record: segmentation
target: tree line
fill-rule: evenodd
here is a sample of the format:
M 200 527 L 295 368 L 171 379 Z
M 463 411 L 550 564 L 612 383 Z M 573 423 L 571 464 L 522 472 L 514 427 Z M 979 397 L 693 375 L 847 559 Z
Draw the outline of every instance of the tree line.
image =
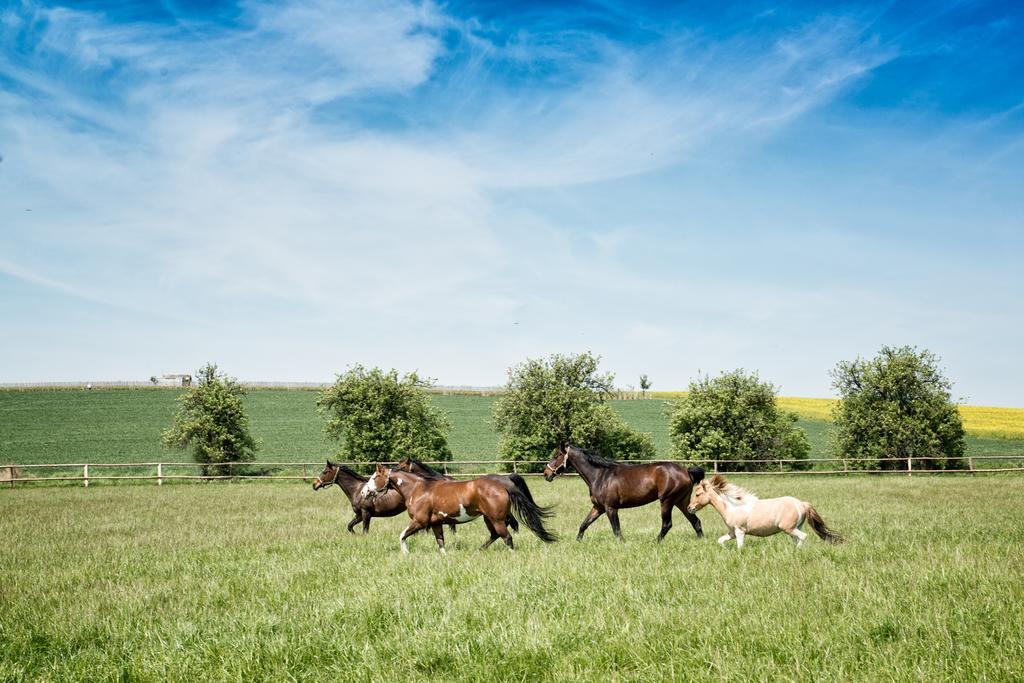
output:
M 834 411 L 833 451 L 854 469 L 904 469 L 908 457 L 919 458 L 914 469 L 953 469 L 963 467 L 965 435 L 960 415 L 951 395 L 952 385 L 940 369 L 938 357 L 924 349 L 885 346 L 874 358 L 840 362 L 831 372 L 832 386 L 840 396 Z M 501 459 L 518 462 L 519 471 L 530 471 L 535 461 L 546 461 L 556 446 L 566 442 L 621 460 L 655 458 L 652 437 L 627 425 L 607 403 L 614 392 L 614 374 L 600 371 L 600 358 L 588 352 L 527 360 L 509 369 L 506 385 L 494 404 L 492 421 L 500 436 Z M 780 459 L 791 469 L 807 469 L 810 446 L 805 432 L 797 424 L 797 415 L 777 407 L 777 388 L 754 373 L 740 369 L 692 380 L 685 395 L 665 404 L 674 457 L 684 460 L 721 462 L 727 470 L 752 471 L 777 468 Z M 428 391 L 434 382 L 416 374 L 355 365 L 319 394 L 316 408 L 325 420 L 324 431 L 338 444 L 336 456 L 347 461 L 373 463 L 407 457 L 435 462 L 453 459 L 446 439 L 451 426 L 447 416 L 429 401 Z M 197 372 L 197 384 L 182 394 L 173 424 L 162 436 L 165 445 L 191 450 L 197 462 L 213 473 L 238 473 L 225 463 L 253 462 L 259 445 L 251 435 L 243 402 L 245 388 L 210 363 Z M 643 374 L 641 383 L 645 395 L 651 381 Z

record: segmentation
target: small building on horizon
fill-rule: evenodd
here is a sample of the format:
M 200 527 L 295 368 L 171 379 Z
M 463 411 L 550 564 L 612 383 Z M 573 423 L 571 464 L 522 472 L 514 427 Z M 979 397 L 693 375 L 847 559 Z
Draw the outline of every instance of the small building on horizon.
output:
M 192 378 L 190 374 L 164 374 L 155 382 L 159 386 L 164 386 L 187 387 L 191 386 Z

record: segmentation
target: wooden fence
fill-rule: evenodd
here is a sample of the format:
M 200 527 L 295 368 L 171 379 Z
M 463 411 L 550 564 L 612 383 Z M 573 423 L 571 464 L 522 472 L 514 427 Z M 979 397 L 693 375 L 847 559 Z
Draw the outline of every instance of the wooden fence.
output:
M 91 482 L 110 481 L 155 481 L 158 486 L 167 481 L 260 480 L 287 480 L 312 481 L 323 468 L 322 462 L 280 462 L 224 463 L 213 466 L 224 467 L 286 469 L 294 473 L 269 472 L 264 474 L 224 474 L 220 475 L 196 473 L 202 466 L 192 462 L 84 463 L 0 465 L 0 483 L 13 487 L 20 483 L 79 482 L 87 488 Z M 758 461 L 766 467 L 758 471 L 732 470 L 728 467 L 741 461 L 733 460 L 688 461 L 684 464 L 702 465 L 708 472 L 732 475 L 777 475 L 784 474 L 807 475 L 882 474 L 935 474 L 1017 472 L 1024 471 L 1024 453 L 1017 455 L 978 455 L 962 458 L 967 464 L 967 468 L 936 470 L 925 467 L 924 462 L 936 460 L 930 457 L 868 459 L 846 458 L 775 459 Z M 458 477 L 473 477 L 495 472 L 512 471 L 527 476 L 540 476 L 538 472 L 525 471 L 544 465 L 546 461 L 473 460 L 469 461 L 431 461 L 426 463 L 447 474 Z M 899 462 L 900 468 L 880 469 L 862 469 L 856 466 L 861 462 L 879 462 Z M 793 469 L 792 465 L 813 466 L 817 463 L 839 463 L 834 467 L 822 469 Z M 56 472 L 51 476 L 29 476 L 33 472 Z M 350 467 L 365 466 L 365 463 L 342 462 Z M 136 474 L 123 474 L 124 470 L 140 472 Z M 481 471 L 465 471 L 466 466 Z M 632 462 L 656 462 L 649 460 Z

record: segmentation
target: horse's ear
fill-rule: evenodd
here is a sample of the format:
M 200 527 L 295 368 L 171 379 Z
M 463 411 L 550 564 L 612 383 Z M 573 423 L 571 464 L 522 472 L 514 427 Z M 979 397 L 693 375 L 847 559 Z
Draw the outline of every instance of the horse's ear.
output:
M 558 450 L 560 454 L 564 454 L 567 450 L 569 446 L 568 442 L 567 441 L 563 441 L 558 445 Z
M 328 458 L 326 461 L 326 466 L 329 467 L 334 467 L 334 463 L 332 463 Z

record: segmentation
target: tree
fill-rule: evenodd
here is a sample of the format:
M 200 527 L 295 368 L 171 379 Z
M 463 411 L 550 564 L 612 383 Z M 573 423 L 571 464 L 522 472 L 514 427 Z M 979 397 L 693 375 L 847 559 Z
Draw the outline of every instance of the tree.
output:
M 646 393 L 652 386 L 647 374 L 641 374 L 640 377 L 639 383 L 642 393 L 642 397 L 646 397 Z
M 653 443 L 648 435 L 634 431 L 619 418 L 605 401 L 614 389 L 612 373 L 601 374 L 598 370 L 599 359 L 588 352 L 577 355 L 552 355 L 548 360 L 530 359 L 510 369 L 507 386 L 494 405 L 494 424 L 502 436 L 500 448 L 503 459 L 519 461 L 548 460 L 553 449 L 563 442 L 598 451 L 609 457 L 625 459 L 653 458 L 655 454 Z M 531 465 L 526 468 L 539 470 L 541 465 Z
M 944 376 L 937 357 L 927 350 L 920 351 L 910 346 L 895 348 L 884 345 L 875 358 L 840 362 L 832 372 L 833 386 L 841 397 L 834 410 L 836 451 L 843 457 L 868 459 L 849 463 L 851 467 L 863 469 L 906 469 L 910 457 L 926 457 L 924 461 L 912 461 L 912 468 L 935 469 L 956 469 L 962 467 L 965 450 L 965 435 L 959 410 L 950 398 L 952 385 Z
M 171 427 L 162 433 L 162 440 L 165 445 L 182 449 L 191 448 L 195 461 L 203 465 L 202 474 L 228 475 L 236 472 L 232 467 L 220 463 L 251 462 L 259 445 L 249 432 L 249 421 L 242 399 L 246 391 L 236 380 L 218 372 L 216 364 L 208 364 L 197 372 L 199 382 L 178 397 L 179 407 Z
M 807 458 L 810 448 L 805 432 L 795 425 L 797 415 L 778 409 L 776 401 L 776 388 L 768 382 L 761 382 L 756 374 L 739 369 L 713 378 L 703 377 L 691 383 L 687 394 L 670 406 L 670 434 L 677 457 L 691 460 L 720 460 L 724 469 L 736 471 L 756 471 L 777 468 L 774 459 L 803 461 Z M 790 468 L 803 469 L 806 462 L 790 463 Z
M 420 378 L 415 372 L 400 377 L 397 370 L 384 371 L 379 368 L 367 369 L 359 364 L 337 377 L 336 382 L 321 393 L 317 402 L 318 411 L 328 419 L 324 432 L 340 441 L 338 454 L 341 459 L 369 463 L 391 461 L 406 457 L 422 460 L 451 460 L 452 456 L 445 437 L 451 426 L 444 414 L 430 404 L 426 391 L 432 384 L 432 380 Z

